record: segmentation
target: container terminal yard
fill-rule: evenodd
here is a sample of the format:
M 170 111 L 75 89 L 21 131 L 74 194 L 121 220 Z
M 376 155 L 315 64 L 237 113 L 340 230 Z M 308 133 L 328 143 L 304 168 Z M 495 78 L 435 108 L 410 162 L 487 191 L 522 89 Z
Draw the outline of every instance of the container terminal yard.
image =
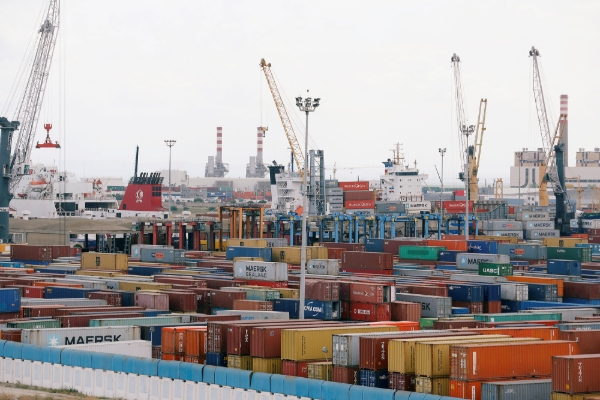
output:
M 321 103 L 309 93 L 288 105 L 270 63 L 263 59 L 255 66 L 268 88 L 289 145 L 288 165 L 264 162 L 263 147 L 268 127 L 256 128 L 256 155 L 250 157 L 245 178 L 231 178 L 223 153 L 224 127 L 216 127 L 217 155 L 208 157 L 203 178 L 190 178 L 187 172 L 170 169 L 151 173 L 137 171 L 147 155 L 137 147 L 129 183 L 110 177 L 79 180 L 54 166 L 31 162 L 35 152 L 61 148 L 51 137 L 52 124 L 44 124 L 47 139 L 33 147 L 59 28 L 61 1 L 49 0 L 40 29 L 15 117 L 0 116 L 0 159 L 3 169 L 0 199 L 0 382 L 56 390 L 73 390 L 88 396 L 119 399 L 326 400 L 542 400 L 600 400 L 600 199 L 596 184 L 600 182 L 600 150 L 576 152 L 576 166 L 569 166 L 568 96 L 548 97 L 540 67 L 540 50 L 533 46 L 522 53 L 531 62 L 532 98 L 543 147 L 515 152 L 508 188 L 499 178 L 491 189 L 481 184 L 482 149 L 486 144 L 488 98 L 480 99 L 476 125 L 467 124 L 460 57 L 453 53 L 448 63 L 452 71 L 456 137 L 459 141 L 462 188 L 444 188 L 443 161 L 447 148 L 438 148 L 442 163 L 439 189 L 427 186 L 428 175 L 406 160 L 402 145 L 396 142 L 390 155 L 382 153 L 380 179 L 344 180 L 328 173 L 325 150 L 308 148 L 308 120 Z M 305 134 L 294 124 L 295 105 L 306 119 Z M 560 104 L 560 115 L 554 122 L 546 108 L 552 102 Z M 165 140 L 170 152 L 176 141 Z

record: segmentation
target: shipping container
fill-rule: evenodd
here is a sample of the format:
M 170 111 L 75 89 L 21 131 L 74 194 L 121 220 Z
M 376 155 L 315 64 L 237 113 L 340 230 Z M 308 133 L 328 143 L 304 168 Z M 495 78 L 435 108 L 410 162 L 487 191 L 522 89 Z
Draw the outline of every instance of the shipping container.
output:
M 128 318 L 122 319 L 123 318 L 106 319 L 95 319 L 90 320 L 90 327 L 120 326 L 134 325 L 141 326 L 148 325 L 171 324 L 176 324 L 181 322 L 182 317 L 173 315 L 173 316 L 150 317 L 134 318 Z
M 527 284 L 528 288 L 528 300 L 558 302 L 558 290 L 557 285 L 545 284 Z M 570 282 L 565 282 L 565 289 L 567 283 L 572 283 Z
M 549 247 L 555 247 L 574 248 L 578 244 L 588 243 L 588 239 L 569 237 L 563 237 L 561 238 L 549 238 L 543 240 L 543 244 Z
M 389 376 L 388 371 L 384 370 L 377 371 L 367 370 L 360 370 L 360 384 L 361 386 L 378 388 L 385 389 L 389 388 Z
M 260 372 L 270 374 L 282 374 L 282 360 L 279 358 L 256 358 L 256 357 L 252 359 L 253 366 L 252 369 L 253 372 Z
M 351 302 L 350 309 L 351 307 L 351 319 L 357 321 L 377 322 L 380 321 L 391 321 L 390 308 L 390 303 L 378 303 L 380 304 Z
M 178 264 L 184 264 L 186 260 L 185 255 L 186 250 L 180 249 L 158 249 L 140 248 L 140 260 L 143 262 L 153 262 L 157 263 Z
M 98 290 L 93 289 L 83 289 L 79 288 L 59 287 L 45 287 L 45 298 L 48 299 L 76 298 L 87 299 L 90 293 Z
M 106 301 L 108 305 L 118 307 L 122 307 L 122 294 L 114 292 L 102 292 L 94 292 L 88 293 L 88 298 L 93 299 L 101 299 Z
M 169 295 L 165 293 L 147 292 L 140 291 L 135 293 L 134 300 L 135 306 L 143 307 L 148 309 L 165 310 L 169 310 Z
M 133 292 L 142 291 L 147 291 L 145 290 L 151 291 L 172 289 L 172 284 L 157 283 L 151 282 L 128 281 L 120 280 L 118 283 L 118 289 L 126 291 L 135 291 Z
M 228 354 L 228 362 L 227 367 L 232 368 L 251 371 L 253 366 L 252 356 L 241 356 L 232 354 Z
M 547 274 L 564 275 L 568 275 L 581 276 L 582 272 L 581 261 L 569 260 L 548 259 L 547 264 Z
M 600 354 L 600 330 L 595 329 L 593 330 L 559 330 L 558 335 L 558 340 L 576 341 L 579 345 L 580 354 Z
M 600 377 L 600 354 L 590 354 L 578 355 L 554 355 L 552 358 L 552 390 L 571 394 L 600 392 L 600 380 L 597 378 Z
M 436 246 L 399 246 L 399 258 L 402 259 L 426 260 L 437 261 L 438 259 L 438 255 L 440 251 L 446 250 L 446 247 Z
M 547 247 L 547 258 L 550 259 L 573 260 L 583 262 L 592 262 L 592 253 L 590 248 L 561 247 Z
M 241 320 L 251 321 L 256 320 L 288 320 L 289 316 L 287 312 L 269 311 L 262 311 L 240 310 L 218 310 L 216 314 L 218 316 L 227 316 L 236 315 L 240 316 Z
M 450 379 L 446 377 L 435 378 L 425 377 L 416 377 L 416 390 L 418 393 L 422 393 L 434 395 L 439 396 L 449 396 L 449 391 Z
M 113 270 L 128 271 L 128 261 L 127 254 L 101 253 L 89 252 L 81 253 L 81 268 L 84 269 Z
M 333 375 L 333 367 L 331 362 L 316 362 L 307 364 L 308 370 L 307 378 L 312 379 L 316 379 L 324 381 L 332 381 Z
M 287 263 L 277 262 L 267 262 L 245 261 L 236 261 L 234 264 L 234 277 L 242 279 L 274 281 L 288 281 L 288 267 Z
M 416 391 L 416 378 L 414 374 L 405 374 L 394 372 L 389 372 L 389 384 L 388 388 L 394 390 L 412 392 Z
M 504 231 L 484 231 L 484 233 L 490 237 L 507 238 L 512 238 L 516 239 L 521 240 L 524 238 L 523 231 L 519 230 L 520 231 L 510 231 L 506 230 L 506 231 L 502 230 Z
M 264 311 L 273 311 L 273 305 L 272 301 L 267 301 L 245 300 L 235 300 L 233 303 L 233 309 L 236 310 Z
M 168 245 L 161 245 L 139 244 L 134 244 L 132 245 L 131 246 L 131 254 L 132 258 L 140 258 L 140 249 L 142 248 L 159 249 L 172 249 L 175 247 Z
M 447 286 L 449 295 L 453 301 L 474 302 L 483 302 L 483 287 L 478 285 L 468 284 L 464 284 L 452 283 Z
M 390 307 L 391 317 L 392 321 L 412 321 L 419 322 L 421 318 L 421 303 L 410 302 L 404 301 L 396 301 L 391 303 Z
M 564 297 L 567 298 L 593 299 L 600 299 L 600 285 L 596 282 L 574 281 L 564 281 Z
M 140 328 L 133 326 L 122 326 L 120 327 L 70 328 L 38 329 L 23 329 L 22 334 L 22 343 L 44 347 L 48 346 L 52 347 L 62 345 L 69 345 L 95 343 L 114 342 L 136 340 L 140 340 Z
M 340 261 L 339 259 L 315 259 L 307 261 L 307 268 L 306 272 L 309 274 L 326 275 L 331 275 L 335 276 L 339 275 Z
M 301 265 L 301 247 L 293 247 L 290 246 L 286 247 L 272 247 L 272 256 L 271 261 L 276 262 L 280 262 L 297 265 Z M 324 259 L 328 258 L 328 252 L 326 247 L 308 246 L 306 250 L 306 260 L 315 259 Z
M 349 268 L 383 270 L 388 270 L 393 268 L 393 255 L 390 253 L 373 253 L 354 251 L 345 251 L 342 255 L 340 268 Z
M 305 293 L 306 299 L 310 300 L 327 301 L 339 301 L 339 282 L 333 281 L 327 281 L 307 280 L 305 286 Z
M 67 348 L 80 351 L 93 352 L 97 352 L 109 354 L 118 354 L 132 357 L 152 359 L 152 347 L 150 342 L 143 340 L 133 340 L 131 341 L 127 341 L 95 343 L 86 344 L 54 346 L 58 348 Z
M 341 188 L 344 192 L 344 193 L 348 191 L 364 191 L 369 190 L 369 182 L 365 181 L 350 181 L 348 182 L 339 182 L 339 188 Z
M 500 314 L 495 314 L 475 315 L 474 318 L 476 321 L 487 322 L 495 322 L 526 321 L 561 321 L 561 314 L 557 313 L 502 313 Z
M 525 230 L 524 233 L 524 239 L 529 240 L 538 240 L 548 238 L 558 238 L 561 236 L 559 230 L 554 230 L 556 229 L 548 230 L 544 229 L 542 230 Z
M 267 240 L 259 238 L 249 238 L 245 239 L 235 238 L 227 238 L 227 248 L 232 247 L 238 247 L 261 248 L 267 248 Z
M 272 249 L 266 247 L 266 240 L 263 239 L 265 243 L 265 247 L 247 247 L 243 246 L 237 247 L 229 246 L 228 244 L 226 251 L 226 260 L 233 260 L 239 258 L 246 258 L 250 257 L 255 258 L 260 258 L 264 261 L 270 262 L 272 259 Z
M 550 399 L 552 388 L 552 383 L 550 379 L 535 379 L 531 380 L 515 380 L 503 382 L 483 382 L 481 385 L 481 400 L 521 400 L 525 399 L 532 400 L 545 400 Z
M 498 253 L 508 255 L 512 259 L 535 260 L 542 260 L 547 259 L 547 251 L 546 246 L 534 244 L 498 244 Z M 552 257 L 555 258 L 565 258 L 563 257 Z
M 115 310 L 114 312 L 105 312 L 89 314 L 83 314 L 71 315 L 59 316 L 53 317 L 61 323 L 58 325 L 64 328 L 83 327 L 88 327 L 91 319 L 120 318 L 137 318 L 146 316 L 140 312 L 119 312 Z
M 333 382 L 344 383 L 352 385 L 360 385 L 360 371 L 357 367 L 353 367 L 333 366 Z
M 452 313 L 452 299 L 448 297 L 427 296 L 421 295 L 400 293 L 396 295 L 397 300 L 417 303 L 421 303 L 421 314 L 423 317 L 442 318 L 449 317 Z
M 2 288 L 0 291 L 0 313 L 6 313 L 19 312 L 21 305 L 21 295 L 19 289 L 13 288 Z
M 479 264 L 479 274 L 487 276 L 508 276 L 513 275 L 513 268 L 512 264 L 508 263 L 504 264 L 493 263 L 489 263 L 485 262 Z
M 187 293 L 183 292 L 167 291 L 163 291 L 168 297 L 169 311 L 186 312 L 195 312 L 197 309 L 197 296 L 194 292 Z
M 9 328 L 32 329 L 58 328 L 61 326 L 60 321 L 56 319 L 33 319 L 29 320 L 11 320 L 6 322 L 6 327 Z
M 501 300 L 521 301 L 528 300 L 528 284 L 508 283 L 500 283 L 501 291 Z

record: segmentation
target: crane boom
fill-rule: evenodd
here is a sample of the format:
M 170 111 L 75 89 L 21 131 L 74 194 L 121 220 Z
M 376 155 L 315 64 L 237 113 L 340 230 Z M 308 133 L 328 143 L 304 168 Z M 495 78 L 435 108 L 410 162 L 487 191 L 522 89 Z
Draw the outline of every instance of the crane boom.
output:
M 483 136 L 486 129 L 485 124 L 487 108 L 487 99 L 481 99 L 480 102 L 478 118 L 478 122 L 476 126 L 475 141 L 474 145 L 469 147 L 469 194 L 470 200 L 478 200 L 478 195 L 479 191 L 478 184 L 478 176 Z
M 460 67 L 460 57 L 454 53 L 451 60 L 454 71 L 454 81 L 455 91 L 454 91 L 456 107 L 456 114 L 459 137 L 459 147 L 462 158 L 461 167 L 464 175 L 466 172 L 465 167 L 468 161 L 466 154 L 462 151 L 465 147 L 465 139 L 462 130 L 467 124 L 466 113 L 464 107 L 464 98 Z
M 60 5 L 60 0 L 50 0 L 47 15 L 38 32 L 40 34 L 30 74 L 25 88 L 23 97 L 16 114 L 15 120 L 21 122 L 18 136 L 11 154 L 8 172 L 11 178 L 9 186 L 13 195 L 22 175 L 27 174 L 35 132 L 35 128 L 37 124 L 44 94 L 50 71 L 52 58 L 58 36 Z
M 265 59 L 261 59 L 260 66 L 264 73 L 279 115 L 286 135 L 295 161 L 296 165 L 301 177 L 303 176 L 304 172 L 305 155 L 303 154 L 302 149 L 296 135 L 284 104 L 283 99 L 279 92 L 276 82 L 271 71 L 271 63 L 266 63 Z

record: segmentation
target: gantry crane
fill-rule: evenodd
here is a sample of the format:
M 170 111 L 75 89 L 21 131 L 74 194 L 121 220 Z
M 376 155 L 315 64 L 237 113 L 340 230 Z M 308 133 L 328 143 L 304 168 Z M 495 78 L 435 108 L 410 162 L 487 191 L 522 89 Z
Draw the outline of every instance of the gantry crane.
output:
M 468 173 L 469 195 L 469 199 L 474 201 L 478 199 L 479 194 L 478 181 L 478 176 L 483 136 L 486 129 L 485 124 L 487 108 L 487 99 L 481 99 L 480 101 L 477 125 L 475 127 L 475 136 L 474 145 L 470 145 L 466 152 L 462 152 L 466 147 L 464 131 L 468 127 L 464 105 L 464 96 L 462 86 L 460 67 L 460 57 L 454 53 L 451 60 L 454 70 L 455 97 L 456 107 L 457 124 L 459 132 L 459 142 L 463 172 L 459 173 L 459 178 L 463 181 L 468 178 L 464 175 Z
M 0 142 L 4 146 L 0 151 L 0 162 L 2 166 L 2 183 L 0 187 L 0 241 L 7 242 L 9 237 L 8 216 L 8 207 L 22 176 L 29 173 L 30 157 L 37 124 L 51 65 L 52 58 L 58 36 L 60 5 L 60 0 L 50 0 L 47 14 L 38 32 L 40 34 L 30 73 L 26 84 L 21 102 L 17 110 L 14 120 L 10 122 L 5 118 L 0 118 L 1 135 Z M 20 131 L 13 147 L 12 142 L 14 130 Z
M 301 177 L 303 176 L 304 172 L 305 155 L 303 154 L 302 149 L 296 135 L 284 104 L 283 99 L 279 92 L 277 85 L 271 70 L 271 63 L 266 63 L 265 59 L 261 59 L 260 66 L 264 73 L 279 115 L 293 155 L 296 165 Z

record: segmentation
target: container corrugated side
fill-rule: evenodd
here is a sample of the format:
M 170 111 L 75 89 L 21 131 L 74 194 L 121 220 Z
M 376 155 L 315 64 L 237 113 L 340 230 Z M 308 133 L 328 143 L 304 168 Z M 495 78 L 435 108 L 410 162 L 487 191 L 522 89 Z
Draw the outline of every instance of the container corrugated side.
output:
M 121 270 L 127 271 L 128 267 L 128 258 L 127 254 L 100 253 L 89 252 L 81 254 L 81 269 Z
M 58 348 L 70 348 L 76 350 L 92 352 L 99 352 L 111 354 L 121 354 L 127 356 L 146 358 L 152 358 L 152 343 L 144 340 L 135 340 L 129 341 L 108 343 L 106 342 L 102 343 L 86 344 L 64 346 L 55 346 Z
M 133 318 L 128 318 L 122 319 L 118 318 L 112 319 L 102 319 L 90 320 L 90 327 L 109 326 L 120 326 L 135 325 L 139 326 L 148 325 L 173 324 L 181 323 L 183 317 L 179 316 L 171 316 L 169 317 L 155 317 Z
M 552 358 L 552 390 L 571 394 L 597 392 L 600 391 L 600 356 L 599 354 L 587 354 L 582 355 L 556 356 Z
M 376 326 L 372 327 L 362 327 L 328 328 L 297 329 L 283 330 L 281 334 L 281 359 L 297 361 L 306 360 L 322 359 L 323 355 L 322 348 L 327 347 L 331 353 L 332 337 L 335 334 L 373 332 L 387 332 L 398 331 L 397 327 Z
M 484 382 L 481 386 L 481 400 L 520 400 L 529 399 L 536 400 L 538 399 L 542 400 L 549 399 L 552 391 L 552 384 L 550 379 L 534 379 L 530 380 L 518 380 L 502 382 Z
M 49 346 L 52 347 L 62 345 L 73 345 L 77 344 L 114 342 L 136 340 L 140 340 L 141 328 L 136 326 L 122 326 L 118 327 L 71 328 L 33 329 L 23 329 L 22 334 L 22 343 L 30 344 L 43 347 Z

